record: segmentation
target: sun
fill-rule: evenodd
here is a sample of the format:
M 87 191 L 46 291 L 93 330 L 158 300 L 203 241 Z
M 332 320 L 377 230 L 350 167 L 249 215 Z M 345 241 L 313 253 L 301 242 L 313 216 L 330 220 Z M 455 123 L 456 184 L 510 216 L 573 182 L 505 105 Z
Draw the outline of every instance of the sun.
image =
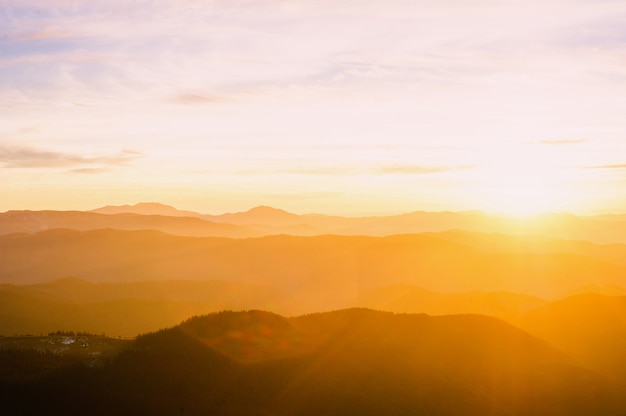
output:
M 571 196 L 562 187 L 555 184 L 552 179 L 536 173 L 514 173 L 501 171 L 493 173 L 493 177 L 478 187 L 477 191 L 481 201 L 482 209 L 495 213 L 514 216 L 528 216 L 551 212 L 567 211 L 573 209 Z
M 559 159 L 546 154 L 540 154 L 536 152 L 522 152 L 517 148 L 518 152 L 500 153 L 498 158 L 492 157 L 483 161 L 469 178 L 469 184 L 468 191 L 475 206 L 484 211 L 509 216 L 530 216 L 550 212 L 572 212 L 580 209 L 582 204 L 581 190 L 576 186 L 573 170 L 559 164 Z

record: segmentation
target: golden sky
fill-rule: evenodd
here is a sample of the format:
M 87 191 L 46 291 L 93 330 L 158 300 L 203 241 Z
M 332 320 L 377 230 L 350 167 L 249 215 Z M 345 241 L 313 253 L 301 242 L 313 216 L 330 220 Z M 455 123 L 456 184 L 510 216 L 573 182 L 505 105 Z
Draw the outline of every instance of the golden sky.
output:
M 0 209 L 91 209 L 102 205 L 157 201 L 209 213 L 243 210 L 262 203 L 297 212 L 317 212 L 350 215 L 398 213 L 419 210 L 479 210 L 523 214 L 546 210 L 585 213 L 626 212 L 626 2 L 605 0 L 527 0 L 521 1 L 401 0 L 0 0 Z

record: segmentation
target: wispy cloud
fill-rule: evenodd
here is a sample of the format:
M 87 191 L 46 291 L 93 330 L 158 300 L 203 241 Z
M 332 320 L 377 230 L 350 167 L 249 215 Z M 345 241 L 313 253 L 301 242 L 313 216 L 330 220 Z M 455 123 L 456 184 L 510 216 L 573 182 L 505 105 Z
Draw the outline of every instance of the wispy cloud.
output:
M 626 169 L 626 164 L 606 164 L 608 165 L 604 165 L 592 166 L 588 168 L 595 169 Z
M 62 152 L 30 147 L 4 145 L 0 147 L 0 164 L 6 168 L 54 168 L 69 167 L 89 165 L 100 165 L 115 166 L 126 165 L 140 156 L 140 152 L 125 150 L 113 155 L 85 156 L 77 154 Z
M 97 174 L 104 173 L 109 171 L 109 169 L 103 168 L 80 168 L 78 169 L 74 169 L 70 170 L 70 173 L 81 174 Z

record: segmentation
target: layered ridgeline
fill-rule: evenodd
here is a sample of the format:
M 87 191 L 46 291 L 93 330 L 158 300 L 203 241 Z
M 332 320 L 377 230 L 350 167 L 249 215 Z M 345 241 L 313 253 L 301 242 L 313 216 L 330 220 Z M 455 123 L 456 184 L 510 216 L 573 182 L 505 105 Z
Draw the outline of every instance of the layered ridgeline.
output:
M 494 236 L 495 244 L 486 243 L 491 237 L 480 234 L 464 234 L 462 242 L 456 233 L 397 235 L 388 237 L 342 236 L 329 235 L 308 237 L 282 235 L 243 239 L 183 237 L 148 231 L 97 230 L 93 231 L 50 230 L 34 234 L 16 234 L 0 236 L 0 282 L 20 285 L 44 283 L 67 277 L 74 277 L 95 283 L 176 280 L 216 280 L 260 285 L 297 299 L 296 303 L 302 310 L 288 311 L 294 313 L 325 310 L 356 301 L 365 291 L 393 284 L 413 285 L 438 292 L 506 291 L 546 298 L 562 297 L 576 292 L 599 291 L 609 294 L 623 294 L 626 272 L 626 245 L 598 245 L 582 242 L 500 244 L 516 237 Z
M 31 234 L 15 234 L 0 236 L 0 282 L 19 284 L 43 283 L 66 277 L 74 277 L 94 282 L 120 282 L 182 279 L 243 281 L 305 289 L 325 288 L 330 284 L 337 296 L 357 295 L 362 288 L 378 287 L 394 283 L 412 284 L 436 291 L 453 292 L 478 290 L 520 292 L 542 297 L 560 296 L 594 287 L 614 291 L 622 290 L 626 265 L 626 244 L 599 245 L 583 242 L 530 240 L 513 244 L 511 236 L 487 236 L 483 234 L 451 233 L 401 235 L 382 237 L 325 235 L 308 237 L 280 235 L 246 239 L 200 238 L 174 236 L 154 231 L 124 231 L 107 229 L 82 232 L 73 230 L 52 230 Z
M 107 355 L 94 369 L 89 347 L 82 354 L 90 359 L 65 359 L 64 346 L 54 347 L 54 353 L 2 355 L 4 363 L 23 363 L 29 382 L 21 387 L 6 379 L 6 394 L 12 407 L 31 395 L 43 400 L 31 403 L 33 413 L 47 400 L 56 412 L 63 406 L 58 398 L 71 396 L 75 414 L 82 405 L 109 415 L 116 406 L 138 414 L 314 414 L 485 414 L 577 414 L 620 415 L 613 399 L 615 387 L 623 393 L 626 382 L 626 248 L 623 216 L 579 217 L 556 215 L 537 220 L 512 222 L 478 213 L 416 213 L 393 217 L 349 218 L 293 214 L 263 206 L 247 212 L 213 216 L 181 211 L 158 204 L 142 204 L 130 207 L 110 207 L 92 212 L 23 211 L 0 214 L 0 335 L 32 334 L 23 341 L 48 346 L 45 334 L 59 330 L 132 338 L 139 334 L 174 326 L 191 316 L 226 310 L 264 309 L 287 316 L 358 307 L 395 312 L 440 315 L 477 313 L 505 320 L 507 324 L 489 317 L 400 315 L 354 310 L 289 319 L 267 313 L 219 314 L 191 320 L 175 328 L 121 343 L 129 348 L 119 356 Z M 19 365 L 10 366 L 20 375 Z
M 357 306 L 401 312 L 441 314 L 477 313 L 495 316 L 517 324 L 523 315 L 547 302 L 578 293 L 594 292 L 609 295 L 626 295 L 626 246 L 618 244 L 602 245 L 537 237 L 454 232 L 376 237 L 354 236 L 273 236 L 245 239 L 173 236 L 154 231 L 97 230 L 93 231 L 50 230 L 38 233 L 0 236 L 0 312 L 0 334 L 45 333 L 59 329 L 81 330 L 129 337 L 175 324 L 192 315 L 228 309 L 236 310 L 254 308 L 292 315 Z
M 304 294 L 296 298 L 285 295 L 283 291 L 245 282 L 172 280 L 147 282 L 115 283 L 93 283 L 73 278 L 66 278 L 47 284 L 23 285 L 0 285 L 0 335 L 43 334 L 58 330 L 77 330 L 130 338 L 142 333 L 174 325 L 190 316 L 228 309 L 237 310 L 252 308 L 262 308 L 291 315 L 303 307 L 297 302 Z M 467 313 L 490 315 L 518 325 L 529 311 L 549 303 L 545 300 L 528 295 L 503 292 L 479 292 L 447 293 L 435 292 L 409 285 L 391 285 L 366 291 L 353 302 L 337 302 L 336 308 L 358 306 L 388 311 L 441 315 Z
M 57 365 L 51 370 L 33 371 L 30 377 L 17 382 L 4 374 L 0 375 L 0 394 L 4 409 L 13 414 L 107 414 L 318 415 L 505 415 L 534 416 L 621 415 L 625 408 L 623 390 L 614 381 L 586 368 L 544 342 L 504 322 L 483 316 L 465 315 L 435 317 L 424 315 L 398 315 L 361 309 L 351 309 L 287 319 L 267 312 L 224 312 L 190 319 L 173 328 L 142 336 L 97 365 L 88 360 Z M 47 356 L 32 354 L 44 365 Z M 7 352 L 0 352 L 0 360 L 6 360 Z
M 564 213 L 542 215 L 525 218 L 508 218 L 475 211 L 459 212 L 430 212 L 418 211 L 399 215 L 362 217 L 345 217 L 316 214 L 299 215 L 271 207 L 261 206 L 242 212 L 214 215 L 178 210 L 170 206 L 156 203 L 141 203 L 136 205 L 108 206 L 87 212 L 75 211 L 11 211 L 0 214 L 0 235 L 20 232 L 31 233 L 50 229 L 65 228 L 80 230 L 91 230 L 105 228 L 128 230 L 152 229 L 172 234 L 188 236 L 207 236 L 240 238 L 282 234 L 311 236 L 323 234 L 380 236 L 409 233 L 436 232 L 451 230 L 460 230 L 510 234 L 533 235 L 542 234 L 557 238 L 585 240 L 601 243 L 626 242 L 626 217 L 622 215 L 606 215 L 582 217 Z

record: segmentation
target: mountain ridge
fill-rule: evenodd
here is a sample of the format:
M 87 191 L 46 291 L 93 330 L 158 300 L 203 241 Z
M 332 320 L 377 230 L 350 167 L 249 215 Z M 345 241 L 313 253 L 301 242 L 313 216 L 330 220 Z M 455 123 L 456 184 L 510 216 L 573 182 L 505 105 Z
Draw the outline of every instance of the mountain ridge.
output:
M 268 236 L 244 239 L 175 236 L 151 231 L 96 230 L 90 231 L 52 230 L 36 234 L 0 236 L 0 282 L 25 284 L 40 283 L 71 276 L 95 282 L 120 282 L 181 279 L 247 281 L 277 287 L 309 309 L 318 301 L 321 308 L 356 299 L 360 291 L 395 283 L 410 284 L 441 292 L 492 291 L 510 291 L 550 298 L 563 296 L 589 285 L 623 286 L 626 266 L 618 262 L 575 253 L 509 252 L 490 251 L 430 234 L 413 234 L 382 237 L 325 235 L 317 236 Z
M 397 215 L 354 217 L 346 217 L 317 214 L 295 214 L 284 210 L 262 205 L 252 208 L 247 211 L 216 215 L 180 210 L 168 205 L 152 202 L 118 206 L 108 206 L 89 211 L 10 211 L 0 214 L 0 234 L 41 231 L 42 229 L 59 228 L 95 229 L 100 228 L 135 229 L 155 228 L 172 234 L 198 236 L 219 236 L 239 238 L 278 234 L 305 235 L 337 234 L 342 235 L 387 235 L 423 232 L 440 232 L 452 230 L 523 235 L 543 235 L 571 240 L 586 240 L 598 243 L 626 243 L 626 220 L 620 215 L 612 216 L 580 217 L 569 214 L 548 214 L 526 218 L 511 218 L 483 213 L 478 211 L 440 212 L 416 211 Z
M 348 309 L 290 318 L 261 311 L 224 312 L 191 318 L 180 325 L 140 336 L 100 368 L 72 367 L 51 374 L 35 383 L 3 384 L 0 393 L 4 408 L 34 414 L 43 410 L 55 414 L 78 414 L 91 404 L 90 414 L 176 414 L 232 416 L 239 414 L 288 416 L 339 415 L 353 414 L 385 416 L 425 414 L 443 416 L 462 415 L 573 416 L 615 416 L 625 405 L 621 390 L 604 377 L 575 364 L 559 351 L 521 330 L 496 319 L 472 315 L 433 317 L 425 315 L 387 313 L 365 309 Z

